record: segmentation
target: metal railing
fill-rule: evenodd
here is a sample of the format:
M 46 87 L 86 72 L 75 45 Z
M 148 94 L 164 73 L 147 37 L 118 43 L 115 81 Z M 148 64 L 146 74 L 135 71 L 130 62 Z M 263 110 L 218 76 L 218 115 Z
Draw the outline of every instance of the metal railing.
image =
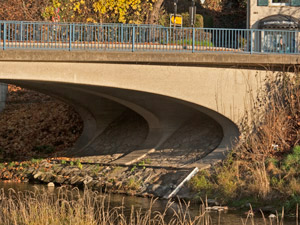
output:
M 22 49 L 67 50 L 72 51 L 76 50 L 115 51 L 157 51 L 180 52 L 208 52 L 231 53 L 257 53 L 292 54 L 298 54 L 300 49 L 299 42 L 299 31 L 281 30 L 232 29 L 216 28 L 178 28 L 149 25 L 117 24 L 92 24 L 70 23 L 35 22 L 13 21 L 0 21 L 0 48 L 4 50 L 9 49 Z

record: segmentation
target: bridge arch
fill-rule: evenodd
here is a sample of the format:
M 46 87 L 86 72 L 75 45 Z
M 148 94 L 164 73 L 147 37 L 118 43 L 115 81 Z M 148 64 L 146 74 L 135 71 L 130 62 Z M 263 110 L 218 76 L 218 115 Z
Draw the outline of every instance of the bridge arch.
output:
M 206 157 L 208 160 L 202 158 L 202 164 L 210 164 L 214 158 L 223 158 L 227 148 L 231 148 L 233 140 L 239 136 L 238 125 L 248 109 L 262 80 L 265 75 L 265 71 L 258 71 L 253 69 L 228 68 L 188 65 L 164 65 L 99 62 L 79 61 L 67 61 L 60 62 L 54 61 L 36 60 L 29 63 L 21 60 L 0 61 L 1 69 L 0 78 L 3 82 L 14 83 L 59 96 L 65 100 L 71 96 L 75 99 L 83 93 L 87 95 L 118 103 L 112 108 L 120 110 L 124 106 L 140 114 L 148 122 L 149 128 L 147 140 L 138 150 L 141 156 L 160 146 L 185 122 L 197 113 L 204 113 L 222 126 L 223 138 L 219 144 L 218 148 Z M 85 107 L 78 106 L 78 110 L 83 115 L 88 115 L 86 121 L 90 130 L 95 129 L 95 119 Z M 71 100 L 71 103 L 76 106 L 76 101 Z M 43 59 L 43 53 L 35 52 L 40 55 Z M 89 136 L 86 140 L 95 140 Z M 67 54 L 58 52 L 57 54 Z

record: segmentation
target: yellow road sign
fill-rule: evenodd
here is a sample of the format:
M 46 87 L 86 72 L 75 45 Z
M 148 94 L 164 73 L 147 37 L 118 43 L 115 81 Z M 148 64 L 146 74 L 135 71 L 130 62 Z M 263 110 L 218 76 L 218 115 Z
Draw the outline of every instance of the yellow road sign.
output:
M 182 25 L 182 16 L 176 16 L 176 25 Z M 174 16 L 171 16 L 171 23 L 174 24 Z

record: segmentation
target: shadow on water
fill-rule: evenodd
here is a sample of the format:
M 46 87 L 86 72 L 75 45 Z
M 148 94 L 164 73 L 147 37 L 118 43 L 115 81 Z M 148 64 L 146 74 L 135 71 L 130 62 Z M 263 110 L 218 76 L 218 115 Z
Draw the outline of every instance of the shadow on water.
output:
M 260 213 L 256 213 L 253 220 L 249 219 L 247 223 L 244 223 L 246 219 L 247 215 L 242 212 L 232 211 L 224 211 L 220 212 L 208 212 L 212 220 L 212 224 L 218 224 L 222 225 L 228 224 L 233 225 L 248 224 L 265 225 L 263 224 L 277 224 L 276 219 L 271 222 L 268 218 L 269 215 L 265 215 L 266 219 L 266 223 L 264 221 Z M 133 206 L 135 210 L 141 209 L 142 213 L 148 210 L 152 200 L 148 198 L 144 198 L 132 196 L 128 196 L 116 194 L 110 194 L 108 198 L 109 198 L 110 206 L 112 208 L 117 207 L 124 206 L 124 214 L 129 217 Z M 47 190 L 53 193 L 57 193 L 59 189 L 57 188 L 48 188 L 47 186 L 39 184 L 22 183 L 6 182 L 0 182 L 0 189 L 4 189 L 7 193 L 9 189 L 13 189 L 17 192 L 32 191 L 38 191 Z M 152 207 L 152 212 L 158 211 L 163 212 L 165 209 L 168 202 L 167 200 L 156 200 Z M 200 205 L 198 204 L 194 204 L 189 207 L 189 212 L 192 217 L 199 215 Z M 296 224 L 295 219 L 285 218 L 283 225 L 289 225 Z M 178 202 L 173 202 L 172 208 L 176 210 L 181 208 Z M 169 210 L 167 217 L 167 219 L 172 217 L 173 211 Z

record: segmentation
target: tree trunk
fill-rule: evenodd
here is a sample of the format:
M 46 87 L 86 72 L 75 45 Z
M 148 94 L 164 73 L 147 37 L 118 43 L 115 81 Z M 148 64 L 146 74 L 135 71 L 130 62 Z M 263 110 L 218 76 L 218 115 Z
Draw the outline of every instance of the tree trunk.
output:
M 164 0 L 157 0 L 154 5 L 153 8 L 153 9 L 148 20 L 148 22 L 149 24 L 153 24 L 157 23 L 158 20 L 161 7 Z

